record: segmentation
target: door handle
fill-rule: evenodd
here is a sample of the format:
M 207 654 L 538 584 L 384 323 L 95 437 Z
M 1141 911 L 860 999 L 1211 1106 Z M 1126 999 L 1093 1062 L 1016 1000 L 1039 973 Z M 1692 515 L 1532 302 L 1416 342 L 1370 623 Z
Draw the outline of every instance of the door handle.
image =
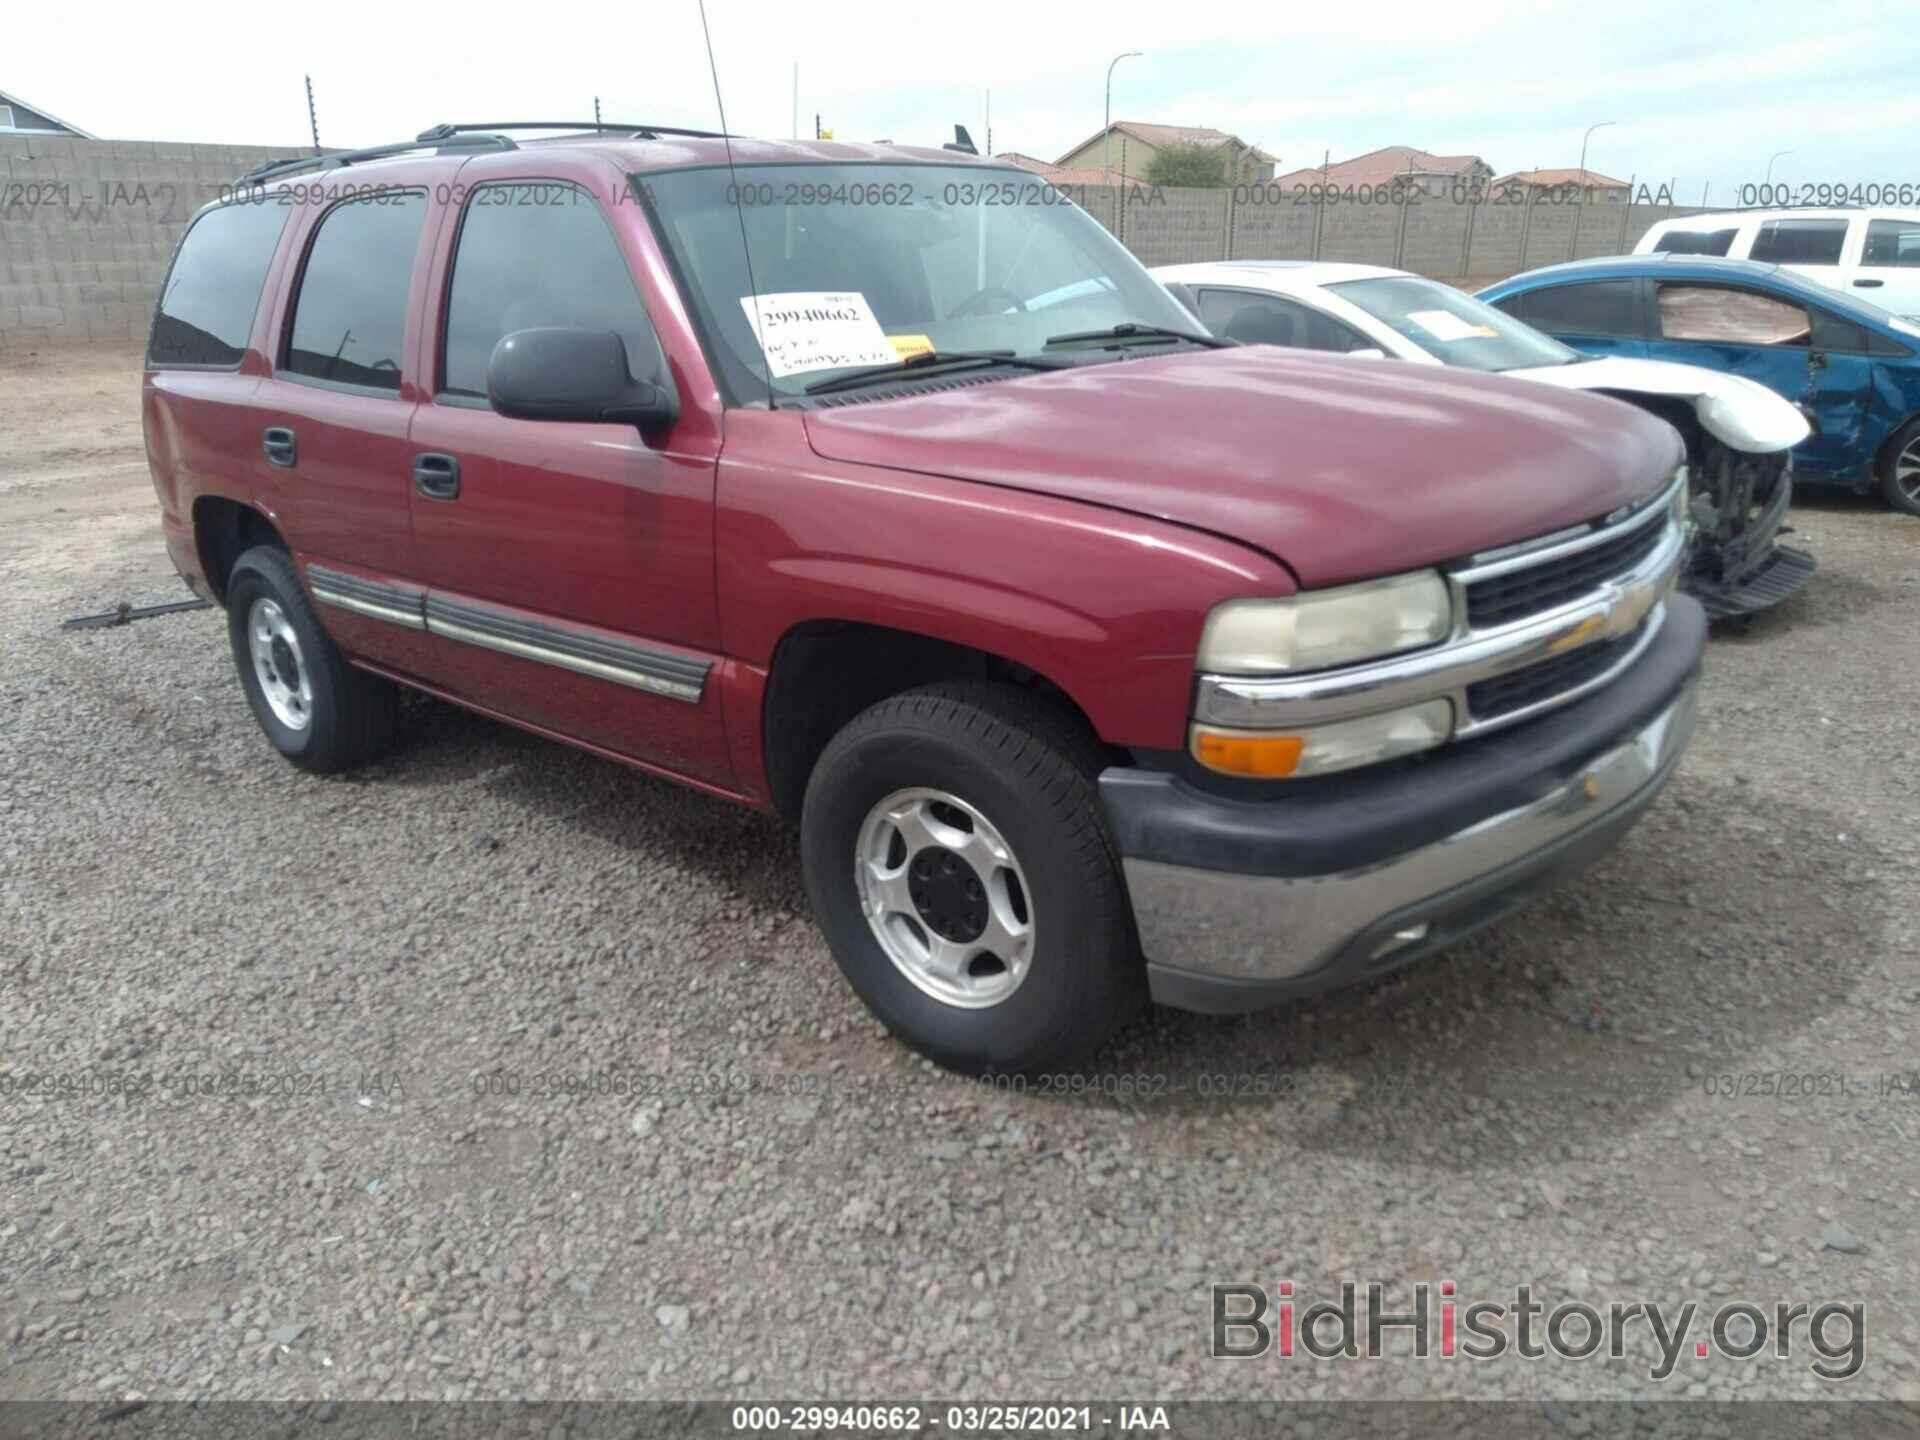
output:
M 413 477 L 416 488 L 424 497 L 440 500 L 451 500 L 457 498 L 460 490 L 460 467 L 456 457 L 442 453 L 423 453 L 416 456 L 413 463 Z
M 294 431 L 285 427 L 268 427 L 263 432 L 263 451 L 269 462 L 277 466 L 288 468 L 295 466 L 297 458 L 297 445 Z
M 1809 369 L 1813 371 L 1825 370 L 1828 366 L 1828 360 L 1825 352 L 1813 351 L 1808 354 Z
M 1884 285 L 1884 279 L 1858 278 L 1852 282 L 1854 286 L 1861 288 L 1878 288 Z

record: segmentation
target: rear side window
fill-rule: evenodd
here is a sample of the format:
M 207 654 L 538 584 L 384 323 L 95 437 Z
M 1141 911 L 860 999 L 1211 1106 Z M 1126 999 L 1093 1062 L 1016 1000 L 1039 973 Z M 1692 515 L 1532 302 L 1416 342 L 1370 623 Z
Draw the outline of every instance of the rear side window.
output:
M 1852 321 L 1816 308 L 1812 312 L 1811 338 L 1813 347 L 1818 350 L 1854 354 L 1868 354 L 1871 348 L 1868 333 L 1864 328 Z
M 1678 284 L 1658 285 L 1658 308 L 1661 336 L 1667 340 L 1761 346 L 1806 347 L 1809 341 L 1813 322 L 1807 308 L 1754 291 L 1724 287 Z
M 1347 326 L 1297 301 L 1242 291 L 1208 288 L 1199 291 L 1199 316 L 1212 333 L 1247 343 L 1261 343 L 1343 353 L 1374 344 Z
M 202 214 L 189 229 L 175 258 L 157 309 L 147 357 L 150 366 L 238 366 L 245 351 L 265 280 L 289 211 L 284 205 L 239 200 Z
M 1628 280 L 1612 280 L 1547 287 L 1526 292 L 1522 299 L 1521 319 L 1550 334 L 1573 334 L 1607 336 L 1638 336 L 1641 330 L 1636 317 L 1635 282 Z
M 1737 233 L 1736 227 L 1708 231 L 1681 229 L 1674 229 L 1657 238 L 1651 252 L 1685 255 L 1728 256 Z
M 296 375 L 396 392 L 400 387 L 408 293 L 427 206 L 424 192 L 381 193 L 339 204 L 322 219 L 308 254 L 295 305 L 285 370 Z
M 1751 249 L 1750 258 L 1756 261 L 1808 265 L 1838 265 L 1846 236 L 1847 220 L 1787 219 L 1768 221 L 1762 224 Z
M 1893 267 L 1920 267 L 1920 220 L 1875 220 L 1869 223 L 1862 264 Z
M 458 241 L 447 307 L 442 393 L 485 397 L 487 367 L 494 347 L 505 334 L 530 328 L 573 327 L 616 332 L 626 344 L 630 367 L 646 373 L 660 351 L 629 268 L 598 202 L 583 190 L 555 182 L 494 184 L 477 188 L 470 197 Z

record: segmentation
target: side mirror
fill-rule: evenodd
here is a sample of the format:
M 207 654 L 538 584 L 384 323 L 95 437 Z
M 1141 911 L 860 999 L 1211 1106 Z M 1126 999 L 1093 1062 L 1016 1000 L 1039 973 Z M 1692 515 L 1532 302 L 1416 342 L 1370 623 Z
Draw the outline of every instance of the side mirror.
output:
M 649 368 L 655 379 L 633 379 L 625 342 L 614 332 L 571 328 L 539 328 L 507 333 L 494 348 L 487 371 L 488 398 L 495 411 L 514 418 L 630 423 L 645 431 L 665 429 L 679 417 L 678 397 L 657 351 Z

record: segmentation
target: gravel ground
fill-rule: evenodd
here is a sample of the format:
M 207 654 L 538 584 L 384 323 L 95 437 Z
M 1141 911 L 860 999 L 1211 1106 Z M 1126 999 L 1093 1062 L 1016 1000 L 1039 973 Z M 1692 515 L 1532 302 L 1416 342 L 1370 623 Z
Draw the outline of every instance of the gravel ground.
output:
M 140 454 L 135 358 L 81 353 L 0 361 L 0 1398 L 1053 1397 L 1920 1397 L 1915 1207 L 1920 1100 L 1879 1093 L 1880 1076 L 1913 1073 L 1920 988 L 1915 780 L 1920 524 L 1864 500 L 1815 498 L 1794 513 L 1822 572 L 1788 607 L 1711 646 L 1700 733 L 1672 788 L 1615 855 L 1532 910 L 1387 982 L 1246 1019 L 1151 1013 L 1075 1083 L 1094 1093 L 1014 1094 L 944 1078 L 885 1036 L 842 983 L 805 907 L 794 839 L 776 823 L 423 699 L 409 706 L 399 751 L 351 780 L 311 779 L 276 759 L 248 715 L 215 611 L 63 634 L 63 616 L 185 596 L 165 557 Z M 1209 1282 L 1292 1283 L 1303 1302 L 1376 1277 L 1403 1306 L 1412 1282 L 1453 1280 L 1464 1302 L 1531 1284 L 1542 1301 L 1863 1302 L 1867 1363 L 1843 1386 L 1814 1377 L 1804 1336 L 1791 1360 L 1692 1357 L 1658 1385 L 1644 1331 L 1624 1361 L 1493 1361 L 1209 1360 Z M 1716 1076 L 1844 1075 L 1853 1093 L 1728 1097 Z M 31 1075 L 136 1077 L 138 1096 L 23 1094 Z M 267 1077 L 271 1091 L 199 1094 L 182 1075 Z M 1286 1092 L 1226 1098 L 1201 1077 L 1257 1073 Z M 1166 1093 L 1122 1095 L 1118 1076 Z

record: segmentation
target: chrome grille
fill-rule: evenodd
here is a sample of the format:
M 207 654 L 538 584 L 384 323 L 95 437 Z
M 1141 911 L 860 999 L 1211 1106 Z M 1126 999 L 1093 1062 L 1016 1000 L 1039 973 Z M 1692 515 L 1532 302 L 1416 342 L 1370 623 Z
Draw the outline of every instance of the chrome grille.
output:
M 1679 474 L 1662 493 L 1625 514 L 1475 557 L 1453 573 L 1457 613 L 1468 637 L 1500 633 L 1504 627 L 1520 627 L 1586 601 L 1635 573 L 1659 548 L 1671 529 L 1674 488 L 1686 482 Z M 1510 723 L 1561 704 L 1601 684 L 1651 637 L 1647 624 L 1639 624 L 1631 631 L 1557 653 L 1466 686 L 1462 734 Z
M 1548 611 L 1589 593 L 1597 584 L 1631 569 L 1654 550 L 1662 532 L 1657 524 L 1639 524 L 1563 559 L 1497 575 L 1467 587 L 1467 622 L 1472 630 L 1490 629 Z
M 1618 639 L 1579 648 L 1530 666 L 1468 686 L 1467 701 L 1474 719 L 1484 722 L 1527 709 L 1607 674 L 1612 668 L 1636 648 L 1642 635 L 1640 631 Z
M 1200 675 L 1194 718 L 1204 724 L 1251 730 L 1288 730 L 1396 709 L 1439 697 L 1453 702 L 1455 741 L 1504 728 L 1574 701 L 1608 683 L 1654 642 L 1666 617 L 1665 601 L 1685 565 L 1686 535 L 1677 510 L 1688 479 L 1683 466 L 1657 496 L 1625 513 L 1477 555 L 1445 570 L 1453 595 L 1454 633 L 1442 644 L 1353 665 L 1294 675 Z

